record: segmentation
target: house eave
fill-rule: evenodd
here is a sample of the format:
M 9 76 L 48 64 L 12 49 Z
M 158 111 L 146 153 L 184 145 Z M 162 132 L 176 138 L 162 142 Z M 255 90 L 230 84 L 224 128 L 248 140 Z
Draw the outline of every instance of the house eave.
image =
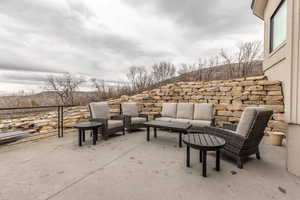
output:
M 263 20 L 264 20 L 264 11 L 267 4 L 268 0 L 252 0 L 251 7 L 253 14 Z

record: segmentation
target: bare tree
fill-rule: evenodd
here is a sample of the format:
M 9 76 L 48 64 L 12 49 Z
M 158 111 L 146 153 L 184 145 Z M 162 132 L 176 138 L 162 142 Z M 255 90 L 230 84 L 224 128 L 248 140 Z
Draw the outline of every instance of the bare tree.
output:
M 84 81 L 82 78 L 78 78 L 74 76 L 69 73 L 66 73 L 60 76 L 50 76 L 46 79 L 45 84 L 45 89 L 51 91 L 55 92 L 58 96 L 60 101 L 59 103 L 61 103 L 64 105 L 73 104 L 75 103 L 74 98 L 74 93 Z
M 105 81 L 103 80 L 98 80 L 94 78 L 92 79 L 91 80 L 92 84 L 95 89 L 96 87 L 97 92 L 97 96 L 99 100 L 107 99 L 106 98 L 107 92 L 107 88 L 105 86 Z
M 248 72 L 255 62 L 262 59 L 262 43 L 259 41 L 254 41 L 250 42 L 243 42 L 237 45 L 238 49 L 238 54 L 237 58 L 238 58 L 237 62 L 239 63 L 239 68 L 242 68 L 242 76 L 246 76 Z
M 153 79 L 154 83 L 158 83 L 171 78 L 175 76 L 176 70 L 175 65 L 172 64 L 167 62 L 161 62 L 158 64 L 154 64 L 152 67 L 152 71 Z
M 186 64 L 182 63 L 177 71 L 178 74 L 181 75 L 189 73 L 197 70 L 197 68 L 195 64 Z
M 152 75 L 147 72 L 146 68 L 142 66 L 138 67 L 137 66 L 133 66 L 129 68 L 129 72 L 127 73 L 127 77 L 131 83 L 134 91 L 141 91 L 146 89 L 153 84 L 153 79 Z
M 253 41 L 249 42 L 242 42 L 236 45 L 236 51 L 234 52 L 230 52 L 226 51 L 223 49 L 220 50 L 219 55 L 220 56 L 222 60 L 222 64 L 226 64 L 228 67 L 228 77 L 247 76 L 248 72 L 254 64 L 262 58 L 262 46 L 260 41 Z

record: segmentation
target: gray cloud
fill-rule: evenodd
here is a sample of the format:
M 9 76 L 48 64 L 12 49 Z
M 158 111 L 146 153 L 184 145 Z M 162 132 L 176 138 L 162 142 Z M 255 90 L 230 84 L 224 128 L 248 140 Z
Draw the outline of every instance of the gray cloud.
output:
M 64 73 L 67 71 L 59 70 L 54 70 L 50 68 L 42 68 L 38 66 L 31 66 L 24 64 L 21 65 L 9 63 L 4 63 L 0 61 L 0 71 L 18 71 L 25 72 L 23 71 L 32 72 L 43 72 L 60 73 Z
M 26 81 L 30 82 L 28 74 L 17 77 L 5 74 L 8 71 L 24 72 L 59 73 L 68 72 L 108 80 L 124 80 L 126 71 L 130 65 L 144 65 L 149 66 L 155 62 L 166 60 L 175 63 L 196 61 L 199 57 L 212 55 L 218 48 L 229 46 L 229 43 L 236 42 L 250 38 L 259 38 L 255 29 L 259 26 L 258 21 L 251 14 L 249 5 L 250 1 L 222 0 L 207 1 L 191 0 L 187 1 L 177 0 L 156 0 L 148 1 L 132 0 L 118 1 L 114 2 L 110 0 L 97 1 L 87 0 L 32 0 L 28 1 L 12 0 L 0 0 L 0 77 L 7 81 Z
M 181 0 L 157 0 L 149 1 L 129 0 L 125 0 L 132 6 L 138 6 L 142 9 L 153 13 L 154 14 L 169 18 L 174 21 L 183 29 L 188 29 L 187 32 L 198 36 L 198 39 L 203 36 L 206 38 L 214 36 L 220 36 L 224 34 L 232 34 L 247 30 L 254 31 L 253 28 L 258 25 L 257 19 L 253 17 L 250 9 L 251 1 L 223 0 L 204 1 L 194 0 L 183 1 Z

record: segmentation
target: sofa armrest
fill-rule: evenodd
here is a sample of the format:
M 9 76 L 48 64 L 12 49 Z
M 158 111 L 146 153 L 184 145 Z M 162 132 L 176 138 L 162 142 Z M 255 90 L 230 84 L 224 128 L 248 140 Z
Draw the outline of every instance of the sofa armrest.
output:
M 159 112 L 158 114 L 154 114 L 153 117 L 154 121 L 156 118 L 162 117 L 162 116 Z
M 148 115 L 146 114 L 139 114 L 139 117 L 146 118 L 146 121 L 148 121 Z
M 113 120 L 124 120 L 124 115 L 114 115 L 110 116 L 110 119 Z
M 211 126 L 216 126 L 215 122 L 215 118 L 214 117 L 211 121 Z
M 236 131 L 237 127 L 237 125 L 235 124 L 231 124 L 225 123 L 223 126 L 224 129 L 233 130 L 231 131 Z
M 90 119 L 90 121 L 100 122 L 104 124 L 104 126 L 105 130 L 108 126 L 108 119 L 106 118 L 92 118 L 94 119 Z

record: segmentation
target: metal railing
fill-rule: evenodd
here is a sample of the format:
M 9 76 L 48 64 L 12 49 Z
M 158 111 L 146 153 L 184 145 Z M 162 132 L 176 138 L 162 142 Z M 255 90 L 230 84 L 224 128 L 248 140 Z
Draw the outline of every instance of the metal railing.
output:
M 57 134 L 59 138 L 64 136 L 64 108 L 70 107 L 74 107 L 79 105 L 56 105 L 54 106 L 44 106 L 26 107 L 11 107 L 1 108 L 0 106 L 0 111 L 4 111 L 19 110 L 27 110 L 44 109 L 57 109 L 57 129 L 58 133 Z

